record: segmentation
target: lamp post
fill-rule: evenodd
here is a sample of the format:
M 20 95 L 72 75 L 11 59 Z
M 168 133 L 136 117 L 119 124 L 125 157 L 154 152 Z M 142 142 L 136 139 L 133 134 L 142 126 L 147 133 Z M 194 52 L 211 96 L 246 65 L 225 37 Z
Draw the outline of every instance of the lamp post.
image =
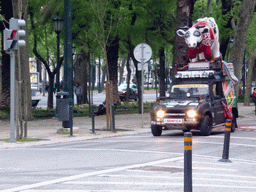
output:
M 99 64 L 98 68 L 99 66 L 98 71 L 98 93 L 101 93 L 101 85 L 100 81 L 101 73 L 101 59 L 99 55 Z
M 60 53 L 59 52 L 59 39 L 60 41 L 59 35 L 62 29 L 63 25 L 63 19 L 57 14 L 53 19 L 54 32 L 55 31 L 57 35 L 57 66 L 59 62 Z M 60 69 L 57 70 L 56 78 L 57 92 L 61 91 L 60 90 Z

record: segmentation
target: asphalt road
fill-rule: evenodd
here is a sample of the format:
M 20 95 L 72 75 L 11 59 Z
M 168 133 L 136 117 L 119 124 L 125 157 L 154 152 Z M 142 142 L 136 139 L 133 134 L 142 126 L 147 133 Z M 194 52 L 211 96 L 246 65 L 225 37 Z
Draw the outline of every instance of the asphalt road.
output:
M 0 186 L 1 192 L 21 191 L 24 192 L 83 192 L 118 192 L 126 191 L 147 192 L 171 191 L 178 192 L 183 191 L 183 187 L 184 179 L 183 175 L 184 169 L 184 140 L 182 131 L 165 131 L 161 137 L 153 137 L 150 133 L 91 140 L 76 142 L 29 147 L 0 149 Z M 219 130 L 214 130 L 212 135 L 206 137 L 200 136 L 199 132 L 193 132 L 193 192 L 251 192 L 256 191 L 256 163 L 255 159 L 256 155 L 256 133 L 254 129 L 245 129 L 243 130 L 238 130 L 231 135 L 229 158 L 233 163 L 227 163 L 219 162 L 222 156 L 224 136 L 223 131 Z

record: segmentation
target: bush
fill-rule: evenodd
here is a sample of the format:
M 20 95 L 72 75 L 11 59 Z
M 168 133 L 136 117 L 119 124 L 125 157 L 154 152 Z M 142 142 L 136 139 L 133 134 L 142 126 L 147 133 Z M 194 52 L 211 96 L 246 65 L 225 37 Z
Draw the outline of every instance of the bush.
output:
M 139 107 L 138 102 L 123 102 L 123 103 L 115 108 L 115 113 L 116 115 L 121 114 L 134 114 L 139 113 Z M 50 109 L 52 110 L 47 109 L 35 108 L 37 109 L 33 109 L 33 113 L 34 117 L 36 120 L 41 119 L 47 119 L 55 117 L 56 113 L 56 110 L 54 109 Z M 73 117 L 81 117 L 90 116 L 89 105 L 82 105 L 78 107 L 76 106 L 73 107 Z M 7 110 L 0 110 L 0 119 L 3 120 L 9 120 L 10 118 L 10 111 L 9 109 Z M 148 102 L 144 102 L 144 113 L 146 113 L 150 112 L 151 109 L 154 104 L 155 103 Z M 94 105 L 94 111 L 95 113 L 98 109 L 98 105 Z
M 0 109 L 0 120 L 9 120 L 10 118 L 10 110 L 8 109 Z
M 238 101 L 239 103 L 243 103 L 244 101 L 244 95 L 239 95 L 238 97 Z M 253 103 L 252 97 L 250 97 L 250 103 Z

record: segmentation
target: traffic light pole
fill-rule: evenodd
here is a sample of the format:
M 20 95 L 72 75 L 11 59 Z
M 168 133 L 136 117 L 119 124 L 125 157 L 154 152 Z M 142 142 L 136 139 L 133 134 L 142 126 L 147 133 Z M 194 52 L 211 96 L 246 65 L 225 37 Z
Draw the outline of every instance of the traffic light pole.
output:
M 7 53 L 10 54 L 10 63 L 11 67 L 10 72 L 10 82 L 11 86 L 10 97 L 10 109 L 11 107 L 10 114 L 10 121 L 11 127 L 10 134 L 10 138 L 9 142 L 16 142 L 15 133 L 16 128 L 15 119 L 15 114 L 16 110 L 15 103 L 15 51 L 12 50 Z
M 18 50 L 20 46 L 25 46 L 26 44 L 25 40 L 20 39 L 20 36 L 25 36 L 26 34 L 25 30 L 20 29 L 21 26 L 25 26 L 26 25 L 26 21 L 22 19 L 18 19 L 12 18 L 9 21 L 10 29 L 4 29 L 3 34 L 3 50 L 7 52 L 6 53 L 10 55 L 10 63 L 11 67 L 10 72 L 10 85 L 11 83 L 10 90 L 10 111 L 10 121 L 11 127 L 10 134 L 10 138 L 9 142 L 16 142 L 15 134 L 16 126 L 15 116 L 16 114 L 16 106 L 15 91 L 16 93 L 15 84 L 15 79 L 16 81 L 15 74 L 15 50 Z

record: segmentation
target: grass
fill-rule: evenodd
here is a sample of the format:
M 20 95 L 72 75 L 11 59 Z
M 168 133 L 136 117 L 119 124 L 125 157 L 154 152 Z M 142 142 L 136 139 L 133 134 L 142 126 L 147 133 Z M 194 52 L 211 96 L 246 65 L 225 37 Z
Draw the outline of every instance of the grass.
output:
M 67 135 L 65 134 L 69 135 L 70 133 L 70 131 L 64 131 L 57 134 L 64 134 Z
M 23 138 L 16 140 L 19 142 L 30 142 L 39 141 L 40 139 L 33 138 L 29 138 L 23 137 Z M 8 142 L 9 142 L 9 139 L 3 139 L 3 141 Z

